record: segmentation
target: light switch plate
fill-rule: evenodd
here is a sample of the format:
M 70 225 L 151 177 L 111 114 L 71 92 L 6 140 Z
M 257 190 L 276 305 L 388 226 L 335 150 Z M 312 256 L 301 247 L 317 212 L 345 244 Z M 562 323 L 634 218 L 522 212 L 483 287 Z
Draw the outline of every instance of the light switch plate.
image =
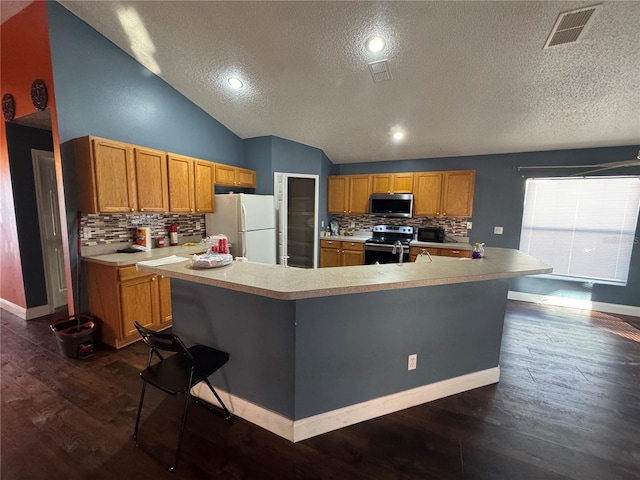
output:
M 503 227 L 501 226 L 495 226 L 494 229 L 494 234 L 502 235 L 503 233 Z
M 472 222 L 467 222 L 467 225 L 466 226 L 468 230 L 472 229 L 472 224 L 473 226 Z

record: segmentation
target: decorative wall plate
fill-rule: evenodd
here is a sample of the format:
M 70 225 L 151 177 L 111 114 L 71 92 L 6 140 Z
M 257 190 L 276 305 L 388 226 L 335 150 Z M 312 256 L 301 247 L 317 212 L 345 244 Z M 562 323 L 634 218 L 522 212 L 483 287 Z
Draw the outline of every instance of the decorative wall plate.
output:
M 15 105 L 14 100 L 12 95 L 7 93 L 2 98 L 2 107 L 3 115 L 6 121 L 9 122 L 13 120 L 15 113 Z
M 31 97 L 33 105 L 39 110 L 45 110 L 48 98 L 47 89 L 45 83 L 41 79 L 37 79 L 33 81 L 31 88 Z

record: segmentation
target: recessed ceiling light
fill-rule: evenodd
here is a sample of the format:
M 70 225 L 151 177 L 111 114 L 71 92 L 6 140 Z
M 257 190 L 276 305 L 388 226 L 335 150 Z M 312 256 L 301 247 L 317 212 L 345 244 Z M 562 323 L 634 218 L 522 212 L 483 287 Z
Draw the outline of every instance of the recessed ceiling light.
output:
M 380 36 L 375 35 L 369 38 L 366 42 L 366 47 L 370 52 L 375 53 L 382 51 L 385 47 L 386 43 L 384 39 Z
M 235 77 L 230 77 L 228 80 L 229 85 L 233 88 L 235 89 L 239 89 L 243 88 L 244 84 L 243 83 L 239 78 Z
M 394 128 L 391 132 L 392 137 L 395 141 L 399 141 L 403 140 L 405 136 L 405 132 L 402 130 L 398 128 Z

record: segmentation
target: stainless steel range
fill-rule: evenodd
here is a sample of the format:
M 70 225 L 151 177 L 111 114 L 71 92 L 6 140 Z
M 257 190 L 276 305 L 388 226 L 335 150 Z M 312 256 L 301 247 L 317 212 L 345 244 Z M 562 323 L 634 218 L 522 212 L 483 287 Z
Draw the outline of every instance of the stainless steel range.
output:
M 411 226 L 385 225 L 377 225 L 372 228 L 373 237 L 365 241 L 365 264 L 386 263 L 399 263 L 408 261 L 409 257 L 409 244 L 413 238 L 415 229 Z

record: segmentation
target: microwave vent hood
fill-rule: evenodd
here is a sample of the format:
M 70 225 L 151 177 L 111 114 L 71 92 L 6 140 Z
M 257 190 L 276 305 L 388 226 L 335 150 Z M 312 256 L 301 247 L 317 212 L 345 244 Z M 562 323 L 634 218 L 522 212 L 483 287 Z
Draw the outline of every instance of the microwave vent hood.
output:
M 413 209 L 413 194 L 373 194 L 370 196 L 369 207 L 369 216 L 392 218 L 411 218 Z

